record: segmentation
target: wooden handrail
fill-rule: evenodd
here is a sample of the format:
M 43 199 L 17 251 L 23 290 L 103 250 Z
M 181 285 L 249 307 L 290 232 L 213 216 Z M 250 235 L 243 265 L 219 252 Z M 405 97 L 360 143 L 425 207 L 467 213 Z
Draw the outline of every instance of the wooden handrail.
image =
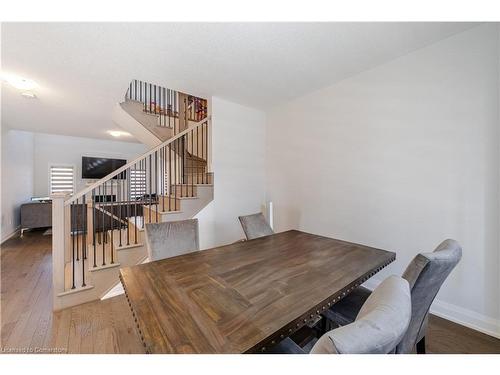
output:
M 64 202 L 65 206 L 69 205 L 73 202 L 82 197 L 93 190 L 128 169 L 138 162 L 143 160 L 158 151 L 162 148 L 170 144 L 197 128 L 210 121 L 210 115 L 194 125 L 184 130 L 168 140 L 153 148 L 144 154 L 123 166 L 111 173 L 84 189 L 75 194 L 70 198 Z

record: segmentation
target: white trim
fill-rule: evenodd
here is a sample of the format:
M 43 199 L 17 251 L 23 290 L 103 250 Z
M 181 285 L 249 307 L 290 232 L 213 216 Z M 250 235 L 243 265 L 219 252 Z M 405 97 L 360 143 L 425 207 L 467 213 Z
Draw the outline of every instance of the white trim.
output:
M 121 282 L 118 282 L 115 286 L 110 289 L 105 295 L 101 297 L 101 300 L 109 299 L 110 298 L 121 295 L 125 293 L 122 285 Z
M 435 300 L 432 305 L 430 312 L 435 315 L 483 333 L 500 339 L 500 321 L 476 312 L 471 310 L 467 309 L 439 300 Z
M 21 228 L 21 226 L 17 226 L 14 231 L 7 235 L 1 240 L 0 244 L 2 244 L 6 241 L 13 237 L 18 233 Z
M 436 299 L 431 306 L 430 312 L 435 315 L 461 325 L 488 335 L 500 339 L 500 320 L 495 319 L 465 308 Z M 382 280 L 371 278 L 362 285 L 369 289 L 373 290 Z
M 114 286 L 106 293 L 101 298 L 101 300 L 109 299 L 110 298 L 121 295 L 125 293 L 123 286 L 119 281 L 115 286 Z M 149 258 L 147 256 L 144 260 L 139 263 L 140 264 L 148 263 L 149 262 Z

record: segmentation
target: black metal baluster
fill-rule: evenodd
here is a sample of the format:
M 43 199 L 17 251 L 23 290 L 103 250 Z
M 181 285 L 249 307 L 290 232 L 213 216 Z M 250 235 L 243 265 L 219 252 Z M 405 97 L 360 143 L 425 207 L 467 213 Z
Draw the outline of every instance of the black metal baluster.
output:
M 147 102 L 146 98 L 145 83 L 144 86 L 142 81 L 140 81 L 140 102 L 142 102 L 144 106 L 144 112 L 147 112 Z
M 111 205 L 110 226 L 110 248 L 111 264 L 114 264 L 114 256 L 113 252 L 114 246 L 114 235 L 115 219 L 114 210 L 113 183 L 113 179 L 111 179 L 110 182 L 110 193 Z
M 194 191 L 194 175 L 195 171 L 194 164 L 193 152 L 194 148 L 194 133 L 192 129 L 191 132 L 191 159 L 191 185 L 192 195 Z
M 153 95 L 154 111 L 155 115 L 157 112 L 156 107 L 157 109 L 157 105 L 156 90 L 157 86 L 155 84 L 152 89 L 153 91 Z
M 148 188 L 149 192 L 149 223 L 151 223 L 152 213 L 151 214 L 152 192 L 152 157 L 150 153 L 149 158 L 149 184 Z M 147 169 L 147 164 L 146 166 L 146 171 Z
M 96 221 L 95 210 L 95 189 L 93 189 L 92 192 L 92 216 L 93 244 L 93 267 L 97 267 L 96 260 L 96 224 L 95 219 Z
M 129 227 L 130 221 L 131 201 L 131 190 L 130 192 L 131 186 L 131 170 L 130 168 L 126 170 L 127 176 L 127 208 L 126 206 L 127 214 L 126 228 L 127 236 L 127 246 L 131 245 L 130 244 L 130 232 Z
M 87 242 L 88 222 L 88 216 L 87 218 L 88 212 L 88 208 L 86 202 L 87 199 L 86 194 L 82 197 L 83 201 L 83 211 L 84 209 L 83 216 L 82 229 L 84 237 L 84 242 L 82 246 L 82 255 L 83 259 L 87 259 L 87 247 L 88 243 Z
M 164 194 L 164 189 L 163 191 L 164 185 L 164 168 L 165 152 L 164 154 L 165 147 L 162 147 L 160 150 L 160 188 L 161 200 L 162 209 L 161 207 L 162 212 L 165 212 L 164 201 L 165 203 Z
M 75 289 L 75 217 L 74 202 L 72 202 L 70 206 L 70 219 L 71 223 L 70 225 L 70 229 L 72 236 L 72 285 L 71 289 Z
M 169 116 L 168 109 L 168 89 L 164 88 L 163 89 L 163 98 L 164 116 L 165 114 L 164 121 L 164 126 L 167 127 L 167 116 Z
M 86 256 L 87 234 L 87 229 L 86 231 L 87 224 L 86 215 L 87 211 L 86 200 L 86 195 L 83 195 L 82 200 L 83 210 L 84 214 L 82 219 L 82 223 L 85 223 L 85 225 L 82 229 L 82 282 L 82 287 L 86 287 L 85 280 L 85 262 Z
M 102 219 L 102 266 L 106 266 L 105 259 L 105 245 L 106 241 L 105 222 L 105 203 L 104 203 L 106 199 L 106 182 L 104 182 L 103 187 L 103 195 L 101 195 L 100 199 L 101 203 Z
M 119 223 L 118 227 L 119 239 L 119 247 L 122 247 L 122 225 L 123 221 L 122 218 L 123 198 L 121 195 L 122 189 L 122 184 L 123 172 L 118 176 L 117 183 L 117 206 L 119 210 Z
M 206 156 L 205 158 L 206 162 L 206 171 L 207 183 L 210 183 L 209 179 L 208 160 L 209 147 L 208 136 L 209 129 L 208 128 L 208 121 L 204 123 L 206 130 L 205 134 Z
M 172 89 L 173 100 L 173 104 L 174 122 L 174 136 L 176 133 L 176 121 L 178 117 L 177 110 L 177 91 L 173 90 Z
M 175 211 L 177 211 L 177 184 L 176 186 L 177 180 L 177 156 L 179 151 L 178 144 L 178 139 L 177 139 L 173 142 L 175 143 L 174 162 L 174 175 L 173 180 L 174 186 L 173 186 L 175 201 L 174 199 Z
M 203 160 L 204 158 L 204 122 L 201 126 L 202 131 L 201 140 L 201 144 L 202 152 L 201 150 L 202 158 Z M 202 184 L 205 184 L 205 178 L 206 172 L 205 167 L 202 167 Z
M 95 226 L 96 228 L 96 233 L 98 236 L 98 243 L 101 244 L 102 237 L 101 237 L 98 226 L 97 222 Z M 101 198 L 101 186 L 99 186 L 98 189 L 98 194 L 96 195 L 95 202 L 98 203 Z M 96 211 L 95 215 L 98 215 L 99 213 L 97 210 Z
M 76 235 L 76 260 L 79 261 L 79 220 L 78 222 L 79 213 L 78 198 L 76 201 L 76 205 L 75 218 L 76 222 L 75 229 L 74 228 Z
M 172 204 L 172 196 L 171 177 L 171 163 L 172 159 L 171 154 L 172 150 L 171 148 L 171 144 L 169 144 L 168 146 L 167 144 L 168 151 L 168 155 L 167 174 L 167 179 L 166 183 L 168 196 L 169 198 L 169 202 L 168 211 L 173 211 L 171 210 Z
M 185 183 L 184 182 L 184 168 L 186 156 L 185 149 L 184 136 L 183 136 L 179 138 L 180 144 L 180 157 L 179 172 L 179 176 L 181 184 Z
M 134 243 L 137 244 L 137 195 L 134 202 L 134 224 L 135 222 L 134 229 L 135 234 L 134 239 Z M 136 185 L 136 192 L 137 190 L 137 163 L 135 163 L 134 166 L 134 177 Z M 140 197 L 141 201 L 142 201 L 143 197 Z M 144 221 L 144 214 L 143 216 L 143 223 Z
M 149 90 L 149 99 L 148 97 L 149 105 L 149 113 L 151 113 L 152 105 L 152 85 L 148 83 L 147 86 L 148 84 Z
M 199 135 L 199 131 L 200 127 L 198 126 L 196 129 L 197 138 L 196 147 L 196 155 L 198 161 L 199 155 L 199 139 L 200 141 Z M 197 184 L 199 184 L 199 179 L 198 166 L 198 162 L 196 165 L 197 174 L 196 176 Z
M 155 151 L 155 158 L 154 156 L 155 162 L 155 167 L 154 172 L 155 176 L 154 181 L 155 179 L 155 209 L 156 213 L 155 215 L 156 223 L 158 223 L 158 153 L 159 152 Z
M 160 126 L 162 126 L 162 119 L 161 121 L 163 111 L 162 100 L 162 87 L 158 86 L 158 106 L 159 110 L 158 110 L 160 121 Z
M 170 105 L 170 91 L 169 89 L 165 89 L 165 107 L 166 115 L 168 116 L 168 120 L 166 118 L 165 125 L 166 126 L 170 127 L 170 118 L 171 114 Z M 168 121 L 168 125 L 167 126 L 167 121 Z

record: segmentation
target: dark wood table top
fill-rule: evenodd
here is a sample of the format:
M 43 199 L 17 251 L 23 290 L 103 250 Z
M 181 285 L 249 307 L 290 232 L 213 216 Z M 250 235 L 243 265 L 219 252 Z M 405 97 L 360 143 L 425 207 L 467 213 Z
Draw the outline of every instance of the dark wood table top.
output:
M 296 331 L 395 259 L 395 253 L 293 230 L 265 237 L 121 269 L 120 277 L 147 353 L 229 353 L 262 352 L 285 337 Z

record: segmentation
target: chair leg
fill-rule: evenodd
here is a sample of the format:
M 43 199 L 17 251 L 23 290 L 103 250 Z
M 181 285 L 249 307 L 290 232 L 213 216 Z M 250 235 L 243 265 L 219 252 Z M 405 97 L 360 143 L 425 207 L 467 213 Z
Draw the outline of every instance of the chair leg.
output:
M 417 342 L 416 346 L 417 354 L 426 354 L 425 343 L 425 336 L 418 342 Z

